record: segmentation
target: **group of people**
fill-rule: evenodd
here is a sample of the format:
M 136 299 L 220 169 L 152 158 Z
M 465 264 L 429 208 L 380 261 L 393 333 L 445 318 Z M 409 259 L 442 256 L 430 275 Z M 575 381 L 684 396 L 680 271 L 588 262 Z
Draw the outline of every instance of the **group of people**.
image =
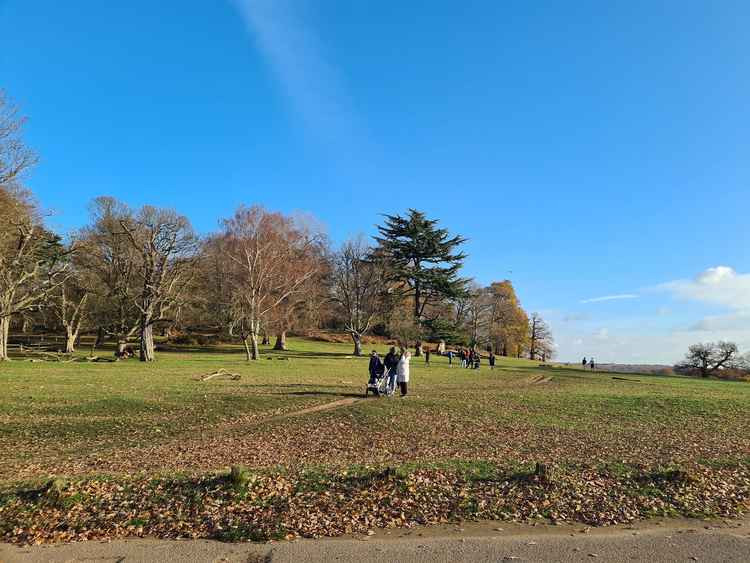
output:
M 481 354 L 473 348 L 469 349 L 460 348 L 457 354 L 461 362 L 461 367 L 468 368 L 479 369 L 481 362 Z M 494 369 L 495 363 L 495 356 L 493 352 L 490 352 L 488 358 L 489 365 L 491 369 Z M 449 365 L 452 366 L 454 354 L 456 355 L 451 349 L 446 354 L 448 358 Z
M 593 371 L 595 368 L 595 361 L 593 357 L 587 360 L 586 356 L 582 360 L 582 369 L 586 369 L 588 363 L 589 368 Z
M 407 396 L 410 371 L 411 352 L 403 347 L 399 354 L 396 347 L 392 347 L 382 360 L 376 350 L 371 351 L 369 366 L 369 384 L 375 384 L 380 377 L 387 377 L 387 394 L 392 395 L 398 385 L 402 397 Z M 449 366 L 453 366 L 453 359 L 457 356 L 461 362 L 461 367 L 479 369 L 481 361 L 481 355 L 477 350 L 460 348 L 458 352 L 450 350 L 444 354 L 448 359 Z M 495 354 L 490 352 L 488 358 L 490 368 L 495 369 Z M 424 354 L 426 366 L 429 366 L 431 353 L 428 348 Z
M 387 391 L 387 395 L 393 395 L 397 383 L 400 390 L 401 398 L 406 397 L 408 390 L 408 385 L 410 373 L 410 367 L 411 353 L 405 349 L 399 354 L 395 347 L 391 347 L 385 358 L 381 360 L 377 352 L 373 350 L 370 357 L 369 369 L 370 379 L 370 383 L 374 383 L 378 377 L 388 376 Z

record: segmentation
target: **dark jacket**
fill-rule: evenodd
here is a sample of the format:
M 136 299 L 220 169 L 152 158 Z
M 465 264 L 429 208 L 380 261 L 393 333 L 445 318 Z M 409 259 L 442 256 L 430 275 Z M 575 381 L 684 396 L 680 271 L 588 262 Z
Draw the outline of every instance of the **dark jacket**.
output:
M 390 352 L 385 356 L 384 364 L 386 369 L 392 372 L 394 372 L 398 363 L 399 359 L 398 355 Z
M 383 364 L 378 356 L 371 356 L 369 364 L 369 372 L 371 376 L 379 375 L 383 373 Z

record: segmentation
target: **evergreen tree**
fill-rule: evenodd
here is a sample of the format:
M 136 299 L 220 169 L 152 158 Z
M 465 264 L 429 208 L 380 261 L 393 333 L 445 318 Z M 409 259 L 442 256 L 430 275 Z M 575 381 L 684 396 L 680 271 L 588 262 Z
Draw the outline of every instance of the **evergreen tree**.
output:
M 376 251 L 385 261 L 388 280 L 400 288 L 403 294 L 411 296 L 413 300 L 413 317 L 417 328 L 421 327 L 425 319 L 425 307 L 444 299 L 454 299 L 466 293 L 467 280 L 458 275 L 466 255 L 458 249 L 466 240 L 459 235 L 451 236 L 448 231 L 437 226 L 438 221 L 426 218 L 425 214 L 410 208 L 407 216 L 385 215 L 385 225 L 378 227 L 380 236 L 375 237 L 378 244 Z M 417 348 L 417 356 L 420 352 L 419 342 Z

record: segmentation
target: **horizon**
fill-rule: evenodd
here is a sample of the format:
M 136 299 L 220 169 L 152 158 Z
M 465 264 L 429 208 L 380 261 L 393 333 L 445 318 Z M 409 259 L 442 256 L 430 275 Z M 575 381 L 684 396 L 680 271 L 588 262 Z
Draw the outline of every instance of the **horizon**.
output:
M 719 5 L 678 3 L 607 5 L 586 1 L 570 9 L 549 2 L 536 6 L 477 2 L 459 11 L 440 3 L 425 9 L 388 2 L 378 3 L 258 1 L 130 3 L 126 6 L 85 1 L 75 11 L 58 3 L 5 0 L 0 7 L 6 31 L 0 39 L 0 85 L 28 118 L 24 139 L 41 157 L 26 183 L 44 208 L 55 210 L 49 225 L 65 234 L 86 224 L 88 202 L 98 195 L 112 195 L 134 207 L 146 204 L 176 208 L 204 235 L 241 203 L 312 214 L 325 225 L 334 244 L 361 233 L 371 238 L 382 215 L 418 208 L 453 233 L 468 238 L 463 274 L 483 284 L 511 279 L 525 310 L 539 312 L 550 323 L 561 363 L 593 356 L 598 363 L 673 364 L 696 342 L 732 340 L 745 352 L 750 348 L 750 267 L 747 260 L 748 159 L 750 73 L 747 60 L 750 7 L 733 1 Z

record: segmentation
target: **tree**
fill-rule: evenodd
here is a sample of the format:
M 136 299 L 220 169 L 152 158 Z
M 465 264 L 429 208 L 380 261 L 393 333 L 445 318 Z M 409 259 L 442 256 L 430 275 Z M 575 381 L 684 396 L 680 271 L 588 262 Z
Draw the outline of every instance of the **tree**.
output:
M 168 315 L 178 308 L 193 277 L 198 256 L 198 240 L 188 219 L 170 209 L 162 209 L 144 205 L 135 217 L 125 217 L 119 221 L 138 258 L 135 274 L 138 281 L 138 289 L 132 297 L 139 314 L 140 352 L 140 361 L 151 361 L 155 360 L 153 333 L 153 327 L 156 322 L 166 320 Z
M 552 349 L 554 340 L 548 325 L 536 311 L 531 317 L 528 324 L 529 342 L 529 357 L 531 360 L 540 359 L 546 360 Z
M 20 115 L 18 107 L 11 103 L 3 90 L 0 90 L 0 188 L 9 191 L 19 187 L 21 181 L 26 174 L 37 162 L 37 156 L 22 140 L 22 130 L 27 118 Z M 10 210 L 9 206 L 4 208 L 6 212 Z
M 721 341 L 717 343 L 702 343 L 691 345 L 683 362 L 675 366 L 676 371 L 689 373 L 698 372 L 702 377 L 706 378 L 720 370 L 735 367 L 735 363 L 739 360 L 739 354 L 737 345 L 732 342 Z
M 87 273 L 91 321 L 103 333 L 115 337 L 117 344 L 116 356 L 121 357 L 129 340 L 139 328 L 139 312 L 136 306 L 135 297 L 138 293 L 138 283 L 139 253 L 130 241 L 121 223 L 133 221 L 133 211 L 125 204 L 112 197 L 102 196 L 93 200 L 89 206 L 90 225 L 80 230 L 75 237 L 76 246 L 79 250 L 76 254 L 76 266 Z
M 521 306 L 512 284 L 508 279 L 503 281 L 492 283 L 487 290 L 491 306 L 489 314 L 490 319 L 488 328 L 490 339 L 493 344 L 495 352 L 504 356 L 515 353 L 518 355 L 518 350 L 528 347 L 529 339 L 529 318 Z
M 490 296 L 486 288 L 481 288 L 474 282 L 468 293 L 468 298 L 466 304 L 466 313 L 470 338 L 470 345 L 473 347 L 478 345 L 487 335 L 487 329 L 491 320 L 490 315 L 492 308 L 492 303 L 489 298 Z
M 8 341 L 11 319 L 17 315 L 26 315 L 38 310 L 46 304 L 50 296 L 65 280 L 69 266 L 68 262 L 64 260 L 59 239 L 43 227 L 36 207 L 27 193 L 16 187 L 8 188 L 0 185 L 0 360 L 9 360 Z
M 84 280 L 85 272 L 74 271 L 60 284 L 52 296 L 50 308 L 65 331 L 65 352 L 69 354 L 75 352 L 75 344 L 80 334 L 82 328 L 88 317 L 88 301 L 91 295 Z
M 354 356 L 362 356 L 361 339 L 370 329 L 376 316 L 382 310 L 385 285 L 382 266 L 377 259 L 373 258 L 373 252 L 361 236 L 345 242 L 333 258 L 333 266 L 331 276 L 332 299 L 337 305 L 344 319 L 346 331 L 350 334 L 354 344 Z
M 223 257 L 222 272 L 229 285 L 231 300 L 230 314 L 244 344 L 248 361 L 258 359 L 258 337 L 262 324 L 276 307 L 302 288 L 304 284 L 318 272 L 321 266 L 319 262 L 307 260 L 306 255 L 319 253 L 320 238 L 306 230 L 298 227 L 293 220 L 278 213 L 272 213 L 259 206 L 248 207 L 240 206 L 233 217 L 222 222 L 222 231 L 214 237 Z
M 466 255 L 457 249 L 466 241 L 463 237 L 450 235 L 446 229 L 438 228 L 436 220 L 427 219 L 424 213 L 410 208 L 407 216 L 385 215 L 385 225 L 378 226 L 379 236 L 374 237 L 378 244 L 376 254 L 384 259 L 386 266 L 387 280 L 396 285 L 396 290 L 412 298 L 414 325 L 419 330 L 424 320 L 424 314 L 427 306 L 440 300 L 455 298 L 465 293 L 467 280 L 459 277 L 458 273 L 463 264 Z M 421 355 L 421 344 L 418 340 L 415 355 Z

